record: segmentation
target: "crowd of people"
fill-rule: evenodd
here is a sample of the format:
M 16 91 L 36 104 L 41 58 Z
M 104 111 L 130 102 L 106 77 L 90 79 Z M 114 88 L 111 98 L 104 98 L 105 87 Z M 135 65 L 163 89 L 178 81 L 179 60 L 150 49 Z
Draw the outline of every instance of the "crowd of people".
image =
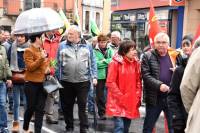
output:
M 114 31 L 109 35 L 101 34 L 93 38 L 91 42 L 84 40 L 81 36 L 81 31 L 78 26 L 71 25 L 63 37 L 57 30 L 29 35 L 23 34 L 10 34 L 8 31 L 0 30 L 0 129 L 0 133 L 9 133 L 7 117 L 7 113 L 13 114 L 12 132 L 20 132 L 20 124 L 19 115 L 21 102 L 23 102 L 24 110 L 23 132 L 28 133 L 32 132 L 41 133 L 44 114 L 48 124 L 58 124 L 58 118 L 54 118 L 55 108 L 55 100 L 59 104 L 59 118 L 63 115 L 66 126 L 65 128 L 66 132 L 74 132 L 74 104 L 77 103 L 80 123 L 80 133 L 89 133 L 88 113 L 92 114 L 95 110 L 93 105 L 96 104 L 98 109 L 98 119 L 103 120 L 112 118 L 114 123 L 113 133 L 128 133 L 132 119 L 140 118 L 139 106 L 140 108 L 143 96 L 146 112 L 143 128 L 143 133 L 152 133 L 153 129 L 160 114 L 163 110 L 167 123 L 169 133 L 197 133 L 199 128 L 198 123 L 199 113 L 198 104 L 200 100 L 199 97 L 199 65 L 197 64 L 199 60 L 199 50 L 200 38 L 193 45 L 193 39 L 191 35 L 183 36 L 181 48 L 176 50 L 170 47 L 170 38 L 166 33 L 162 32 L 158 33 L 154 39 L 154 45 L 139 58 L 137 50 L 137 45 L 134 41 L 127 39 L 122 41 L 120 32 Z M 63 87 L 57 91 L 49 94 L 44 91 L 43 87 L 43 83 L 47 75 L 51 75 L 57 78 Z M 29 122 L 34 118 L 34 131 L 29 130 Z M 95 90 L 96 98 L 93 94 Z M 8 110 L 6 108 L 8 103 Z

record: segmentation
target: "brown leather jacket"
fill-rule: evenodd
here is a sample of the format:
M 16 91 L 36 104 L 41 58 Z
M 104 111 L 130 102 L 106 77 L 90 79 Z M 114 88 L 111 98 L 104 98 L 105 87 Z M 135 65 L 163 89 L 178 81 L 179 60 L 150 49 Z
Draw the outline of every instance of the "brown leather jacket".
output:
M 24 59 L 26 67 L 25 70 L 26 68 L 25 75 L 25 81 L 39 82 L 43 82 L 45 78 L 45 72 L 48 66 L 48 62 L 46 61 L 45 60 L 45 59 L 41 57 L 41 52 L 39 48 L 35 48 L 35 47 L 31 45 L 30 48 L 27 48 L 24 53 Z

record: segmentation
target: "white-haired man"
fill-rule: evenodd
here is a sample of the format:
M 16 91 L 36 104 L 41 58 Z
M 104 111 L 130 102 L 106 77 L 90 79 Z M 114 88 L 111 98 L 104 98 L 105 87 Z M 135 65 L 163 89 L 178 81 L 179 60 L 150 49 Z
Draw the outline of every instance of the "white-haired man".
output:
M 120 41 L 121 43 L 121 35 L 119 31 L 113 31 L 111 34 L 111 44 L 110 45 L 111 47 L 114 51 L 114 53 L 117 53 L 119 46 Z
M 73 120 L 73 109 L 75 101 L 76 97 L 77 99 L 79 113 L 80 125 L 80 133 L 87 133 L 88 131 L 88 119 L 87 115 L 86 110 L 87 97 L 90 86 L 90 81 L 91 77 L 93 80 L 93 84 L 96 85 L 97 83 L 97 68 L 95 58 L 92 47 L 91 45 L 88 45 L 81 41 L 81 33 L 80 29 L 76 26 L 71 26 L 68 31 L 67 37 L 67 41 L 62 42 L 59 47 L 58 52 L 58 66 L 59 68 L 57 73 L 62 85 L 63 85 L 64 89 L 60 89 L 60 92 L 61 106 L 63 110 L 64 117 L 66 125 L 66 130 L 70 132 L 73 132 L 74 127 Z
M 167 94 L 170 90 L 170 88 L 169 87 L 173 71 L 172 72 L 171 68 L 175 67 L 176 55 L 177 57 L 178 53 L 170 48 L 169 47 L 169 36 L 165 33 L 160 32 L 156 35 L 154 39 L 155 44 L 155 49 L 144 54 L 143 58 L 142 59 L 142 66 L 141 64 L 142 75 L 144 86 L 144 93 L 146 105 L 146 114 L 144 122 L 143 133 L 152 133 L 152 131 L 159 116 L 162 110 L 163 111 L 164 111 L 168 124 L 169 133 L 173 132 L 171 124 L 172 120 L 172 118 L 171 114 L 168 109 L 167 102 Z

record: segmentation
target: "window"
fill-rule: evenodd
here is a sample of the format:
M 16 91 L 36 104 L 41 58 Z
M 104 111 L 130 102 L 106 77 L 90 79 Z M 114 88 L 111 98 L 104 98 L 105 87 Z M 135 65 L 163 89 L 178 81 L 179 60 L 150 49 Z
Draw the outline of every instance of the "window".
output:
M 98 12 L 96 12 L 96 23 L 98 28 L 100 28 L 100 13 Z
M 90 12 L 88 11 L 86 11 L 85 22 L 85 30 L 89 31 L 89 24 Z
M 119 6 L 119 0 L 111 0 L 111 6 Z
M 25 0 L 24 3 L 24 9 L 27 10 L 33 8 L 37 8 L 41 7 L 41 0 Z

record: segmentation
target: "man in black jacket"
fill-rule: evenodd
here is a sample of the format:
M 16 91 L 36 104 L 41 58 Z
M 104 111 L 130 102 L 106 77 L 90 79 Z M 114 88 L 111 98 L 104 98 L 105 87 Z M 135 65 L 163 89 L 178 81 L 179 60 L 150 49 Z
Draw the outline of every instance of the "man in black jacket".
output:
M 173 71 L 172 71 L 175 66 L 176 57 L 178 53 L 170 48 L 169 47 L 169 38 L 167 34 L 165 33 L 159 33 L 155 36 L 154 40 L 155 44 L 155 49 L 149 52 L 145 53 L 142 59 L 142 63 L 141 67 L 144 86 L 144 91 L 146 106 L 146 114 L 144 122 L 143 133 L 152 133 L 152 131 L 159 116 L 162 110 L 163 111 L 164 111 L 168 124 L 169 133 L 173 133 L 172 126 L 171 128 L 171 123 L 172 119 L 171 114 L 168 109 L 167 102 L 167 94 L 170 90 L 170 88 L 169 87 Z

